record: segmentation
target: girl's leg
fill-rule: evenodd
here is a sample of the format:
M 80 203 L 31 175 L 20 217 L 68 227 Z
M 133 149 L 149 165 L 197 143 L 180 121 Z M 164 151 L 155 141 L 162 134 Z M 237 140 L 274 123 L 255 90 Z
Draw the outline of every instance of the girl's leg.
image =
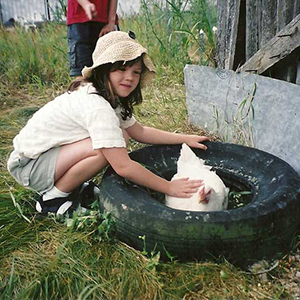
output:
M 55 168 L 54 181 L 54 187 L 45 193 L 38 202 L 36 207 L 37 211 L 43 213 L 54 212 L 58 214 L 63 214 L 72 208 L 73 200 L 68 197 L 75 188 L 79 186 L 84 182 L 92 177 L 102 169 L 107 166 L 108 163 L 100 150 L 93 150 L 92 146 L 92 142 L 90 138 L 89 138 L 70 144 L 62 146 L 58 155 Z M 129 137 L 127 133 L 123 131 L 125 141 L 127 146 L 129 141 Z
M 71 192 L 77 187 L 85 181 L 91 178 L 107 165 L 108 163 L 100 150 L 93 150 L 92 146 L 92 142 L 90 138 L 88 138 L 83 140 L 70 144 L 62 146 L 56 162 L 55 178 L 54 179 L 56 188 L 64 192 Z

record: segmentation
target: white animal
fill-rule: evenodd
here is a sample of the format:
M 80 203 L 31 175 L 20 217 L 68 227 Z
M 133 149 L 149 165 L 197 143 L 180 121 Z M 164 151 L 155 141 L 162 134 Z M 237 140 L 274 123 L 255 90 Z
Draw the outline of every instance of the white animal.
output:
M 175 209 L 193 211 L 219 211 L 227 208 L 228 202 L 228 194 L 229 190 L 217 174 L 213 171 L 211 171 L 211 167 L 206 165 L 203 159 L 197 157 L 194 152 L 190 149 L 188 145 L 183 144 L 178 162 L 177 163 L 177 172 L 171 180 L 188 177 L 190 179 L 202 179 L 204 184 L 198 190 L 191 198 L 179 198 L 166 195 L 166 200 L 165 204 L 170 207 Z

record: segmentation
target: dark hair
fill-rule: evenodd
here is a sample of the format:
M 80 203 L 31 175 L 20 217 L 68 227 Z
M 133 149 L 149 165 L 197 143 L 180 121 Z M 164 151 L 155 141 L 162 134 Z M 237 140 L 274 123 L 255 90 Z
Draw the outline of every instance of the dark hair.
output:
M 106 99 L 114 109 L 115 108 L 120 105 L 122 110 L 121 114 L 123 120 L 132 117 L 133 110 L 133 106 L 142 103 L 142 96 L 140 84 L 140 80 L 134 91 L 130 93 L 127 97 L 118 97 L 116 98 L 114 94 L 110 85 L 109 76 L 109 72 L 117 70 L 123 67 L 131 66 L 140 61 L 141 61 L 142 65 L 141 77 L 146 68 L 145 68 L 143 61 L 142 56 L 141 56 L 133 60 L 125 62 L 123 61 L 101 65 L 93 70 L 92 76 L 86 79 L 75 79 L 70 85 L 68 89 L 69 93 L 73 91 L 78 89 L 81 84 L 85 82 L 91 82 L 97 91 L 97 95 L 98 94 Z

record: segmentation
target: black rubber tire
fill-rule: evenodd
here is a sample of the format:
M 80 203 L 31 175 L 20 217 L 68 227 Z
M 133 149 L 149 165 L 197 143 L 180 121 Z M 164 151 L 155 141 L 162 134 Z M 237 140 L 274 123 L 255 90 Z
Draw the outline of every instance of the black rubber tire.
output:
M 224 180 L 225 184 L 239 190 L 248 190 L 252 191 L 249 201 L 243 207 L 216 212 L 192 212 L 176 210 L 166 207 L 161 200 L 164 196 L 131 183 L 116 174 L 110 166 L 105 173 L 100 188 L 100 205 L 101 209 L 111 212 L 116 221 L 117 235 L 119 239 L 139 250 L 143 250 L 145 246 L 140 236 L 145 236 L 146 250 L 150 253 L 154 248 L 161 253 L 163 259 L 167 257 L 165 249 L 172 255 L 182 261 L 213 259 L 224 257 L 230 262 L 242 265 L 251 263 L 254 259 L 273 258 L 279 253 L 284 253 L 290 248 L 290 244 L 299 225 L 300 217 L 300 178 L 291 166 L 277 157 L 259 150 L 239 145 L 216 142 L 206 142 L 208 150 L 193 149 L 197 156 L 205 159 L 206 164 L 213 166 L 220 177 Z M 169 180 L 175 173 L 181 145 L 168 146 L 164 145 L 157 145 L 148 147 L 129 153 L 132 159 L 139 162 L 152 171 Z

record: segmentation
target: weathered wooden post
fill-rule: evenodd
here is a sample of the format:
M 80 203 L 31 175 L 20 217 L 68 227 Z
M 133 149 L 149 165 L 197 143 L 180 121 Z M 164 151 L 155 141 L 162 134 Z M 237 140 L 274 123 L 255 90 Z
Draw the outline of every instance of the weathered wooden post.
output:
M 218 20 L 217 57 L 218 67 L 227 69 L 251 72 L 291 82 L 300 84 L 299 62 L 300 58 L 300 0 L 230 0 L 226 1 L 222 0 L 218 0 Z

